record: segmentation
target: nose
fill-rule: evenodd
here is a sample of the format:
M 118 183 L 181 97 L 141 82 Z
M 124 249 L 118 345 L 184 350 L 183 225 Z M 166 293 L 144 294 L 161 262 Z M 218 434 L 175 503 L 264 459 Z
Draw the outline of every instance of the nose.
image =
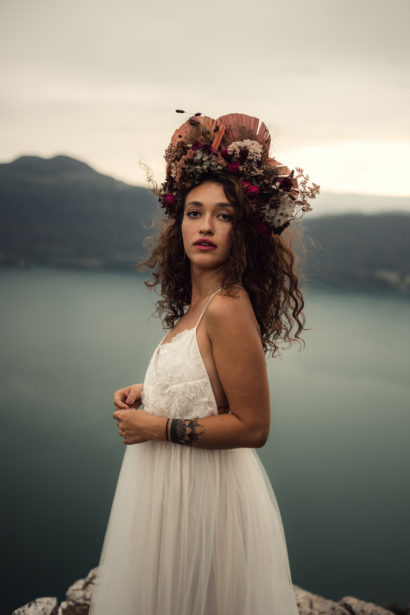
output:
M 200 230 L 199 228 L 200 233 L 205 234 L 213 234 L 214 231 L 212 221 L 211 215 L 203 215 L 201 221 Z

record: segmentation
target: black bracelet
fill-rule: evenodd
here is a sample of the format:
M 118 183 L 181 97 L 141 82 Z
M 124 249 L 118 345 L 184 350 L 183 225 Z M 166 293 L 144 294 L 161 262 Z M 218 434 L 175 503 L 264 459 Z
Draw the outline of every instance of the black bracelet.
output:
M 170 438 L 172 442 L 178 443 L 177 429 L 178 421 L 179 420 L 173 419 L 171 422 L 170 434 Z
M 170 419 L 171 418 L 167 418 L 166 426 L 165 431 L 166 437 L 166 441 L 168 441 L 169 440 L 168 435 L 168 423 Z

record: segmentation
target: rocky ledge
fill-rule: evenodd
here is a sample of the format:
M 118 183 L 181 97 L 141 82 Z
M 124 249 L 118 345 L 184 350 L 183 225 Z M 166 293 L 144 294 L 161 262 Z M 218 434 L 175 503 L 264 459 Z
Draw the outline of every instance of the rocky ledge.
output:
M 65 600 L 59 604 L 56 597 L 46 597 L 38 598 L 15 610 L 12 615 L 87 615 L 89 610 L 90 602 L 95 583 L 98 568 L 94 568 L 89 573 L 86 578 L 77 580 L 67 591 Z M 314 594 L 294 585 L 295 594 L 300 615 L 392 615 L 393 612 L 371 603 L 365 602 L 350 596 L 346 596 L 335 602 Z

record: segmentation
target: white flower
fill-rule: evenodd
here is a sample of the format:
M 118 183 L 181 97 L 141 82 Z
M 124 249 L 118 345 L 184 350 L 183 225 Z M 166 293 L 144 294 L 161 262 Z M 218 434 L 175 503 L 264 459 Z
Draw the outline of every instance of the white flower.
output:
M 279 227 L 292 219 L 294 211 L 295 206 L 295 202 L 290 198 L 288 194 L 282 194 L 280 198 L 280 202 L 278 207 L 272 207 L 268 202 L 263 208 L 263 217 L 265 221 L 269 224 L 274 227 Z
M 263 152 L 263 147 L 258 141 L 247 139 L 241 141 L 236 141 L 230 144 L 227 149 L 229 154 L 232 155 L 239 156 L 240 151 L 245 148 L 249 149 L 248 150 L 248 154 L 247 161 L 253 161 L 257 162 L 261 160 Z

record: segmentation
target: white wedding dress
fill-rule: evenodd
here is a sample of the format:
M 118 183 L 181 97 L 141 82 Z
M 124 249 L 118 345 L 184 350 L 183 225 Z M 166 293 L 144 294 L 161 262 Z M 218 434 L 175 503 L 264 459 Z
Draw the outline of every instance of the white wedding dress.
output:
M 285 537 L 277 501 L 267 474 L 255 450 L 250 448 L 220 449 L 203 449 L 167 441 L 149 441 L 144 443 L 127 445 L 115 493 L 100 560 L 96 585 L 88 615 L 299 615 L 292 583 Z M 146 411 L 158 415 L 175 418 L 207 417 L 218 413 L 210 381 L 197 343 L 196 330 L 213 293 L 210 297 L 195 327 L 181 332 L 168 343 L 160 343 L 155 350 L 146 373 L 142 400 Z

